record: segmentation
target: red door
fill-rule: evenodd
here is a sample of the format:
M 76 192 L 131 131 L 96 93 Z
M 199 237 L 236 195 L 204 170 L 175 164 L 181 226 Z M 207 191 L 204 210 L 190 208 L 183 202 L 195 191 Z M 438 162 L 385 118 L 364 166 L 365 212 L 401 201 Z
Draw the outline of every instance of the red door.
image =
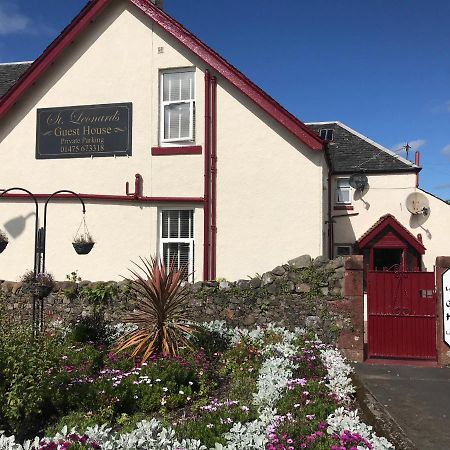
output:
M 424 272 L 381 272 L 369 271 L 367 288 L 368 308 L 368 357 L 424 359 L 436 359 L 436 324 L 435 301 L 435 286 L 434 273 Z

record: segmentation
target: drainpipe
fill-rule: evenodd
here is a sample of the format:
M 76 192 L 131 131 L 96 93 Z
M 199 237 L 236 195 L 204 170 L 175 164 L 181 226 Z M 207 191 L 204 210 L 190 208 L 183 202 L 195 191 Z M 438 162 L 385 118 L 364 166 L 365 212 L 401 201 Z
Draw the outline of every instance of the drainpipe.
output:
M 330 158 L 328 152 L 328 148 L 327 143 L 325 143 L 324 150 L 325 155 L 325 159 L 328 169 L 327 185 L 328 203 L 328 219 L 326 222 L 328 225 L 328 258 L 333 260 L 334 254 L 334 231 L 333 227 L 334 219 L 332 215 L 332 166 Z
M 420 166 L 420 151 L 416 151 L 415 154 L 415 164 L 416 166 Z M 417 171 L 416 174 L 416 187 L 419 187 L 419 171 Z
M 210 188 L 210 161 L 211 157 L 210 152 L 210 86 L 211 82 L 208 68 L 205 72 L 205 118 L 204 141 L 204 219 L 204 245 L 203 268 L 203 281 L 209 281 L 209 262 L 210 230 L 210 210 L 209 206 L 210 198 L 209 200 Z
M 217 171 L 217 148 L 216 144 L 217 128 L 217 85 L 217 80 L 214 75 L 211 79 L 212 90 L 211 99 L 211 174 L 212 178 L 211 183 L 211 268 L 210 266 L 211 274 L 211 279 L 216 279 L 216 238 L 217 236 L 216 215 Z

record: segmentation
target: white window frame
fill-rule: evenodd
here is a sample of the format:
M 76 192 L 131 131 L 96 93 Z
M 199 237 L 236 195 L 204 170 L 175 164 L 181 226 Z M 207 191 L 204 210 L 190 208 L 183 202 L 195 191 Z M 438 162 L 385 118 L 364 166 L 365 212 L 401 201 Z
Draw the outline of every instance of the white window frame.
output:
M 334 137 L 334 130 L 330 128 L 323 128 L 319 130 L 319 135 L 323 140 L 333 141 Z M 327 139 L 327 136 L 330 131 L 331 133 L 331 139 Z M 322 138 L 322 132 L 325 132 L 325 136 Z
M 191 207 L 169 207 L 167 208 L 160 208 L 159 213 L 159 257 L 163 264 L 164 262 L 164 256 L 163 247 L 165 243 L 185 243 L 189 244 L 189 253 L 188 276 L 188 281 L 194 281 L 194 252 L 195 230 L 194 224 L 195 222 L 195 209 Z M 163 211 L 180 211 L 185 210 L 192 211 L 192 218 L 191 229 L 192 233 L 188 233 L 194 237 L 191 238 L 163 238 Z M 170 237 L 170 230 L 168 230 L 168 234 Z
M 353 253 L 353 245 L 351 244 L 334 244 L 334 255 L 335 257 L 340 256 L 348 256 L 346 255 L 339 255 L 338 252 L 338 248 L 346 248 L 349 250 L 349 254 L 347 255 L 352 255 Z
M 350 178 L 348 177 L 340 177 L 335 179 L 335 204 L 338 205 L 351 205 L 352 203 L 353 190 L 352 190 L 351 186 L 344 188 L 339 188 L 338 183 L 338 182 L 342 180 L 346 180 L 349 182 Z M 341 201 L 339 201 L 339 192 L 348 192 L 349 194 L 348 196 L 349 200 L 345 202 Z
M 160 72 L 160 121 L 159 119 L 160 127 L 160 144 L 168 146 L 178 145 L 184 143 L 192 144 L 195 139 L 195 96 L 196 92 L 195 77 L 195 67 L 190 67 L 188 68 L 180 68 L 164 70 Z M 171 104 L 190 104 L 190 112 L 189 137 L 165 139 L 164 137 L 165 125 L 165 120 L 164 107 Z M 164 75 L 174 73 L 184 73 L 187 72 L 194 72 L 193 83 L 194 97 L 190 100 L 164 101 Z

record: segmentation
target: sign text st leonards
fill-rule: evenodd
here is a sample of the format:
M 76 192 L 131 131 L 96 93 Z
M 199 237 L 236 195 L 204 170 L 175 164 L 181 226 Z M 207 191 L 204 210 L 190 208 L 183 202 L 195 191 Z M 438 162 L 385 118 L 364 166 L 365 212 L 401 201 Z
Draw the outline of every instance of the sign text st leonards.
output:
M 132 103 L 127 103 L 78 106 L 56 108 L 45 108 L 37 110 L 37 126 L 36 159 L 62 158 L 75 158 L 95 156 L 126 156 L 132 154 Z

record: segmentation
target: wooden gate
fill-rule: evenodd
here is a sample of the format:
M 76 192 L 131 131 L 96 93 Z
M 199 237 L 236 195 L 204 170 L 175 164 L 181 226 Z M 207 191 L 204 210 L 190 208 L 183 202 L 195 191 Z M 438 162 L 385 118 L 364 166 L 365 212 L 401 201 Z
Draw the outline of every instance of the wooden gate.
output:
M 368 357 L 424 359 L 436 359 L 436 322 L 435 299 L 435 284 L 434 273 L 424 272 L 383 272 L 369 271 L 367 275 L 368 321 Z

